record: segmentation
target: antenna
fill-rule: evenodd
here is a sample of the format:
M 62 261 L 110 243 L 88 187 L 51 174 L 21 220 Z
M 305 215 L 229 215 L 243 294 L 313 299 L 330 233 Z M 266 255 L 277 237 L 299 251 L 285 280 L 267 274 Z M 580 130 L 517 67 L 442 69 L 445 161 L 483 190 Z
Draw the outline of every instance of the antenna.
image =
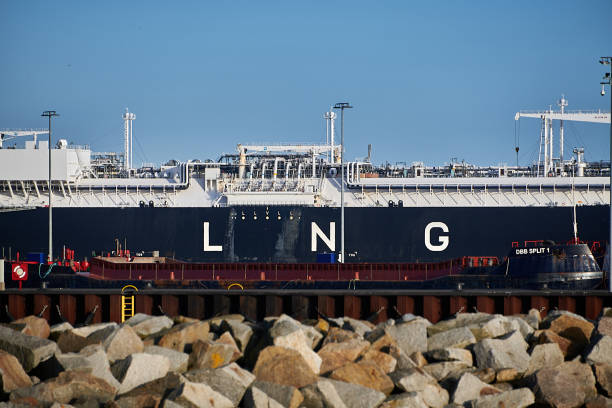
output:
M 576 204 L 574 195 L 575 185 L 575 173 L 574 166 L 572 166 L 572 192 L 573 214 L 573 226 L 574 244 L 578 244 L 577 233 L 577 225 L 576 208 Z

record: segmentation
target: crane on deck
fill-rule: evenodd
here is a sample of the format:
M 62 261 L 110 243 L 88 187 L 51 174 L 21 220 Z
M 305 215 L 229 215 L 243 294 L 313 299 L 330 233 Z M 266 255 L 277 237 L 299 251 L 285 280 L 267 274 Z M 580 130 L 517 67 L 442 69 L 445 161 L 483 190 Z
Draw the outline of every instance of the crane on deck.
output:
M 522 117 L 529 118 L 536 118 L 542 121 L 540 140 L 540 149 L 538 157 L 538 175 L 542 154 L 542 147 L 544 150 L 543 168 L 545 176 L 551 175 L 554 171 L 553 140 L 553 120 L 560 120 L 559 135 L 559 161 L 563 165 L 564 155 L 564 126 L 563 128 L 564 121 L 573 121 L 595 123 L 610 124 L 610 112 L 594 111 L 565 111 L 565 107 L 568 106 L 568 102 L 563 95 L 557 103 L 561 110 L 553 112 L 552 107 L 544 111 L 520 111 L 515 114 L 515 122 Z

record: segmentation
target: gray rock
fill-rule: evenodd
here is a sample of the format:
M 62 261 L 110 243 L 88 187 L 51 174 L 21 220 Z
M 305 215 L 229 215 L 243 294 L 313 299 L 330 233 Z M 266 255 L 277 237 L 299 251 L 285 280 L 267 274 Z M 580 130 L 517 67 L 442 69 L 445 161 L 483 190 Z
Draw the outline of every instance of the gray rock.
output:
M 182 405 L 171 400 L 167 399 L 165 399 L 162 404 L 162 408 L 185 408 L 184 405 Z
M 478 398 L 470 404 L 472 408 L 496 408 L 503 407 L 524 408 L 530 406 L 535 403 L 535 397 L 532 391 L 528 388 L 520 388 L 518 389 L 512 390 L 493 395 L 486 395 Z
M 514 319 L 510 319 L 501 315 L 494 315 L 489 319 L 485 319 L 481 322 L 474 324 L 468 326 L 472 331 L 477 340 L 480 340 L 486 338 L 493 338 L 505 335 L 513 331 L 520 331 L 520 323 Z
M 366 408 L 375 407 L 379 405 L 385 400 L 386 396 L 381 392 L 369 388 L 354 384 L 328 379 L 320 379 L 316 384 L 317 389 L 323 397 L 326 407 L 330 407 L 339 408 L 343 407 Z
M 539 330 L 539 326 L 541 321 L 541 316 L 540 312 L 536 309 L 530 309 L 528 313 L 524 318 L 527 323 L 535 330 Z
M 478 367 L 483 368 L 490 367 L 497 371 L 507 368 L 514 368 L 520 373 L 524 373 L 529 367 L 529 363 L 530 357 L 526 350 L 528 346 L 518 331 L 516 331 L 511 334 L 499 339 L 483 339 L 474 346 L 474 352 Z
M 427 341 L 428 343 L 427 347 L 428 351 L 449 348 L 463 348 L 471 344 L 476 343 L 476 339 L 469 328 L 465 327 L 458 327 L 460 328 L 451 329 L 447 331 L 441 332 L 430 337 Z
M 604 335 L 599 338 L 593 345 L 586 356 L 586 361 L 591 364 L 612 364 L 612 337 Z
M 66 370 L 74 370 L 85 371 L 96 377 L 103 379 L 116 389 L 119 389 L 120 384 L 111 373 L 110 366 L 105 352 L 102 346 L 98 344 L 94 344 L 85 347 L 78 353 L 71 353 L 57 354 L 56 358 L 60 365 Z
M 94 332 L 87 337 L 88 340 L 95 340 L 101 342 L 106 352 L 108 359 L 111 363 L 125 358 L 134 353 L 141 353 L 144 349 L 144 345 L 141 339 L 129 325 L 124 325 L 116 327 L 110 326 L 104 329 Z
M 435 408 L 440 408 L 444 407 L 448 404 L 449 400 L 449 395 L 448 391 L 437 384 L 427 384 L 423 390 L 417 391 L 417 393 L 422 399 L 428 407 Z
M 106 323 L 99 323 L 81 327 L 72 330 L 73 334 L 84 337 L 87 337 L 96 332 L 102 330 L 110 328 L 116 328 L 118 327 L 117 323 L 111 322 Z
M 448 362 L 440 362 L 427 365 L 423 367 L 423 370 L 432 376 L 438 381 L 440 381 L 449 376 L 456 376 L 470 370 L 470 366 L 468 366 L 465 362 L 459 361 L 450 361 Z
M 204 383 L 211 387 L 217 392 L 229 399 L 236 406 L 238 405 L 247 390 L 255 380 L 255 376 L 246 370 L 239 367 L 235 362 L 230 365 L 216 369 L 206 369 L 192 370 L 185 373 L 184 376 L 188 381 L 196 383 Z
M 397 362 L 396 367 L 396 371 L 399 371 L 417 367 L 419 366 L 414 359 L 409 356 L 402 350 L 398 347 L 391 347 L 389 353 Z M 414 356 L 419 356 L 425 359 L 420 352 L 416 352 L 411 355 Z
M 244 396 L 243 405 L 246 408 L 284 408 L 283 406 L 272 398 L 268 396 L 265 392 L 254 386 L 249 388 Z M 320 408 L 323 408 L 322 403 Z
M 354 319 L 349 317 L 344 317 L 344 323 L 343 327 L 344 329 L 353 331 L 363 337 L 369 332 L 373 330 L 375 326 L 370 323 Z
M 384 402 L 381 408 L 429 408 L 429 405 L 427 405 L 419 393 L 415 392 L 409 392 L 405 393 L 399 394 L 389 396 Z
M 473 360 L 472 353 L 468 350 L 460 348 L 445 348 L 431 351 L 427 353 L 428 359 L 438 361 L 461 361 L 465 363 L 469 366 L 473 366 Z
M 529 375 L 542 368 L 558 366 L 564 362 L 564 357 L 562 352 L 556 343 L 537 344 L 533 349 L 530 356 L 529 365 L 525 375 Z
M 169 371 L 180 373 L 187 371 L 188 367 L 189 359 L 189 355 L 185 353 L 170 349 L 152 345 L 154 346 L 148 346 L 144 348 L 144 353 L 149 354 L 166 356 L 165 357 L 169 359 L 170 365 Z
M 385 333 L 389 335 L 396 341 L 399 348 L 408 356 L 417 351 L 423 352 L 427 350 L 427 326 L 424 321 L 420 319 L 418 319 L 411 321 L 391 326 L 385 328 Z
M 33 336 L 26 335 L 7 327 L 0 326 L 0 349 L 9 353 L 16 357 L 23 368 L 27 372 L 37 366 L 40 362 L 45 361 L 52 357 L 57 351 L 57 344 L 52 341 Z
M 269 336 L 273 339 L 279 337 L 286 336 L 296 331 L 302 331 L 302 328 L 300 322 L 284 314 L 275 320 L 272 326 L 269 331 Z
M 418 368 L 414 368 L 406 370 L 390 373 L 390 377 L 393 381 L 396 387 L 406 392 L 422 391 L 428 385 L 437 384 L 437 380 L 432 376 L 426 372 Z
M 532 335 L 535 330 L 533 326 L 527 321 L 525 317 L 517 316 L 507 316 L 506 318 L 511 321 L 516 323 L 521 334 L 525 339 Z
M 118 394 L 123 394 L 143 384 L 165 376 L 170 368 L 170 363 L 167 357 L 159 355 L 154 355 L 142 353 L 135 353 L 122 360 L 119 361 L 112 365 L 111 370 L 114 376 L 120 383 Z
M 315 383 L 299 389 L 303 396 L 304 400 L 303 400 L 301 408 L 324 408 L 325 404 L 323 400 L 323 397 L 319 391 Z
M 492 386 L 481 381 L 475 376 L 469 373 L 465 373 L 461 377 L 458 382 L 452 397 L 452 403 L 463 404 L 468 401 L 473 400 L 485 395 L 500 394 L 500 390 Z
M 169 395 L 168 399 L 180 404 L 181 406 L 196 407 L 234 408 L 234 405 L 231 400 L 222 395 L 206 384 L 200 383 L 195 383 L 187 381 L 182 384 Z
M 273 325 L 269 332 L 275 346 L 283 347 L 297 351 L 316 375 L 320 372 L 322 361 L 321 357 L 314 352 L 311 348 L 312 341 L 308 339 L 300 323 L 286 315 L 282 315 Z
M 596 364 L 594 366 L 597 382 L 601 388 L 607 396 L 612 396 L 612 365 L 606 364 Z
M 288 408 L 298 408 L 304 399 L 300 391 L 296 388 L 291 386 L 267 382 L 255 381 L 252 386 L 253 387 L 263 392 L 271 399 L 278 403 L 282 406 Z
M 315 349 L 320 343 L 324 336 L 317 329 L 313 327 L 308 325 L 302 324 L 301 326 L 304 333 L 309 341 L 309 345 L 311 349 Z
M 244 353 L 249 342 L 253 334 L 253 329 L 250 325 L 240 321 L 236 320 L 224 320 L 221 324 L 221 331 L 229 331 L 239 347 L 240 351 Z
M 143 338 L 152 334 L 157 333 L 170 328 L 173 326 L 173 320 L 166 316 L 151 316 L 144 314 L 138 313 L 124 323 L 130 326 L 139 337 Z

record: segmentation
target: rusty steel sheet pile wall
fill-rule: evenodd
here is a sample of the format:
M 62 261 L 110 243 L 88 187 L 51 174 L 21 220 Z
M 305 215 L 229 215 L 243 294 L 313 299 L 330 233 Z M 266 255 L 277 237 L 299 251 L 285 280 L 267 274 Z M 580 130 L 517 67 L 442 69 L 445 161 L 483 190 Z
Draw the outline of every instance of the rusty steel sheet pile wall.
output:
M 595 319 L 604 307 L 612 306 L 612 294 L 601 291 L 575 293 L 571 292 L 464 292 L 452 291 L 444 292 L 356 291 L 283 291 L 243 290 L 237 288 L 229 290 L 143 290 L 134 295 L 135 313 L 175 316 L 180 315 L 202 319 L 229 313 L 241 313 L 255 320 L 284 313 L 291 315 L 300 320 L 316 318 L 320 316 L 332 317 L 347 316 L 379 322 L 408 313 L 423 316 L 433 323 L 458 313 L 475 311 L 510 315 L 524 313 L 533 308 L 540 310 L 543 315 L 554 309 L 567 310 L 580 314 L 589 319 Z M 44 291 L 38 290 L 13 290 L 0 292 L 0 321 L 5 322 L 32 314 L 39 314 L 53 324 L 64 320 L 73 324 L 82 324 L 89 316 L 91 324 L 106 321 L 121 322 L 121 292 L 114 290 L 101 291 L 52 289 Z

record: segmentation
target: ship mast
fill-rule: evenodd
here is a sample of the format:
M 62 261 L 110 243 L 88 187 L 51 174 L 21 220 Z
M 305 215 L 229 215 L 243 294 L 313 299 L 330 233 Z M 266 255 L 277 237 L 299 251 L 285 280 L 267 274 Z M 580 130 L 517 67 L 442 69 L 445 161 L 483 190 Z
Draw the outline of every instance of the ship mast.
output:
M 124 169 L 125 173 L 129 176 L 130 171 L 133 165 L 132 159 L 133 159 L 132 155 L 133 149 L 132 144 L 132 140 L 133 132 L 132 123 L 136 118 L 135 114 L 129 112 L 128 108 L 126 108 L 126 112 L 123 114 L 124 124 L 124 150 L 125 154 L 124 159 Z

